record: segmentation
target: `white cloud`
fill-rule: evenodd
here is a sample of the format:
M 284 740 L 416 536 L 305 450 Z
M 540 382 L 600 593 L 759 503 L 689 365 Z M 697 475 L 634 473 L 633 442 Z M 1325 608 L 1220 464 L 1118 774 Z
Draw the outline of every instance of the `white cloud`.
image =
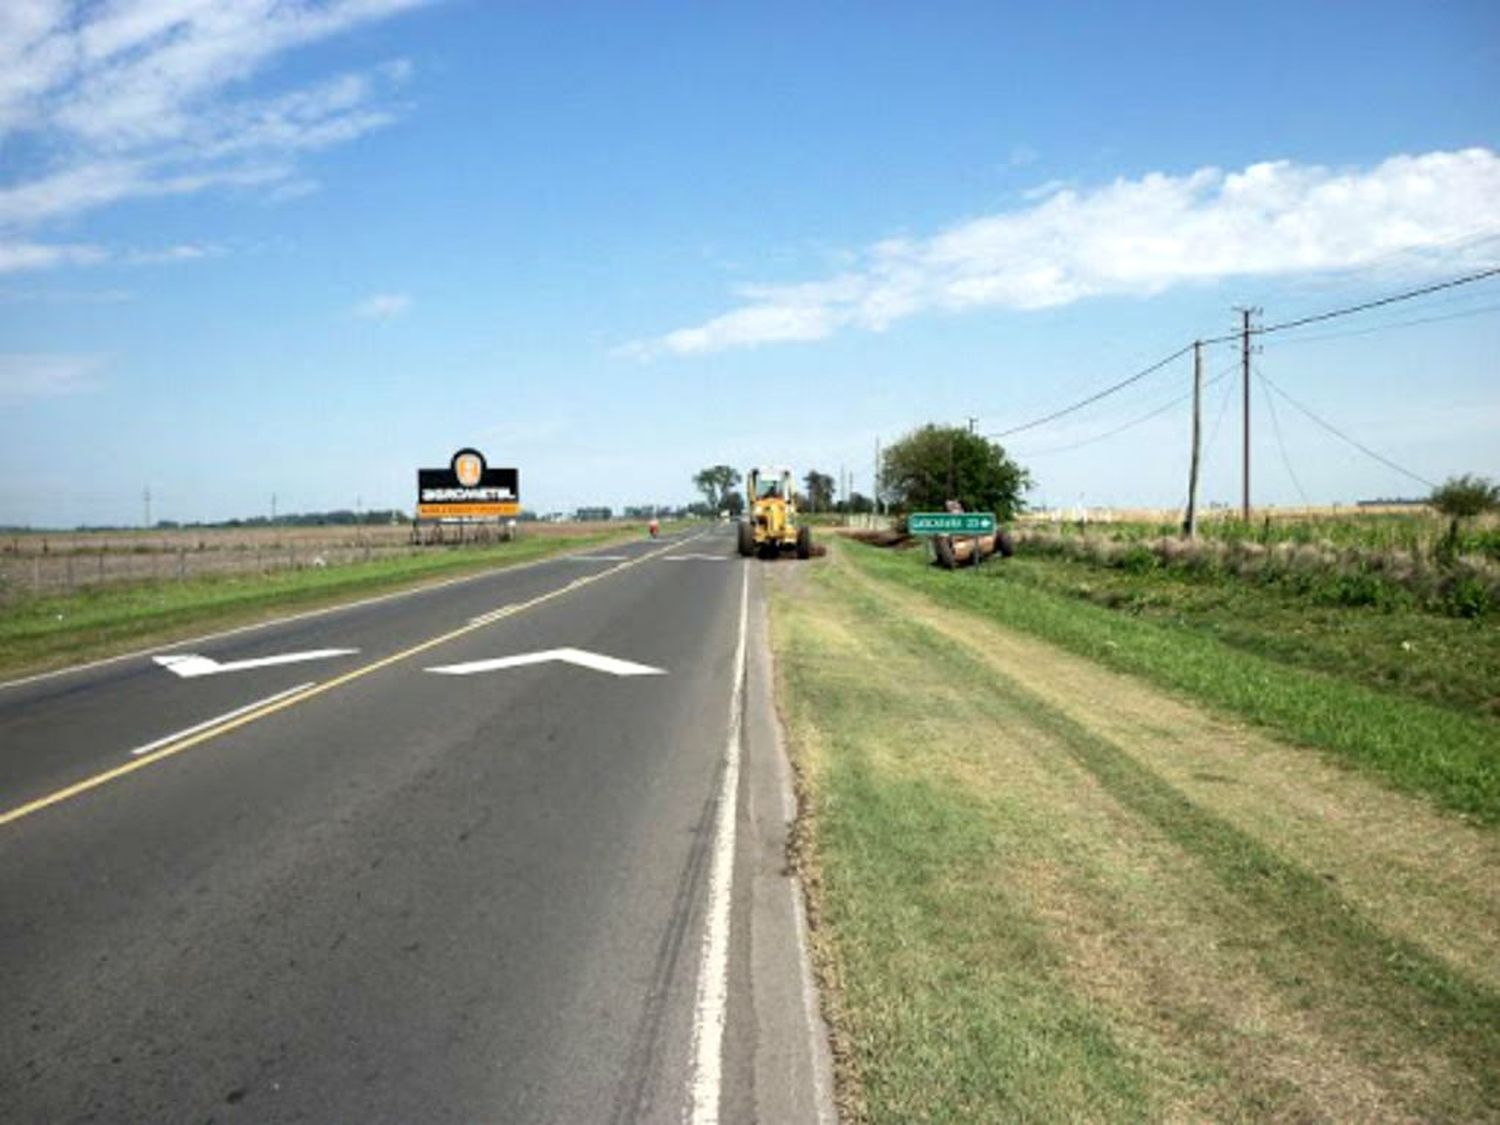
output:
M 359 302 L 352 311 L 355 316 L 363 319 L 390 320 L 405 314 L 411 306 L 412 300 L 410 296 L 405 294 L 375 294 Z
M 1353 269 L 1462 243 L 1500 228 L 1500 155 L 1477 149 L 1393 157 L 1370 169 L 1340 171 L 1282 161 L 1255 164 L 1237 173 L 1207 167 L 1179 177 L 1157 172 L 1084 192 L 1058 185 L 1032 206 L 970 220 L 927 238 L 898 238 L 875 243 L 860 254 L 855 268 L 823 281 L 740 288 L 741 306 L 711 320 L 622 348 L 629 355 L 696 354 L 774 342 L 818 340 L 848 326 L 878 331 L 916 314 L 989 308 L 1038 309 L 1102 295 L 1150 296 L 1177 285 L 1235 277 L 1305 274 Z
M 0 181 L 0 258 L 23 242 L 35 245 L 35 227 L 132 198 L 190 194 L 225 186 L 275 191 L 298 183 L 297 155 L 353 140 L 396 120 L 405 109 L 395 94 L 411 77 L 411 63 L 401 59 L 380 63 L 367 73 L 341 75 L 267 97 L 242 95 L 243 83 L 288 51 L 429 2 L 423 0 L 213 0 L 5 0 L 0 5 L 0 147 L 24 135 L 55 155 L 52 163 Z M 24 263 L 27 257 L 12 251 L 11 260 Z
M 22 241 L 8 242 L 0 237 L 0 273 L 27 270 L 42 269 L 71 264 L 90 264 L 104 260 L 107 255 L 102 248 L 90 245 L 68 244 L 40 244 Z
M 59 397 L 89 392 L 102 386 L 96 375 L 102 364 L 101 357 L 85 355 L 10 353 L 0 355 L 0 399 Z

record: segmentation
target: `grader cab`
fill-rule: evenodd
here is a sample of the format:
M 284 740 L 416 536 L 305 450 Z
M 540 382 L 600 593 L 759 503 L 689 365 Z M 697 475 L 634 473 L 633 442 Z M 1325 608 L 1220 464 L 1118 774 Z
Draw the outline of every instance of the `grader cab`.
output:
M 784 552 L 794 551 L 799 559 L 807 559 L 813 554 L 810 527 L 797 522 L 795 499 L 795 479 L 789 467 L 763 467 L 750 470 L 746 478 L 747 513 L 738 527 L 738 548 L 741 555 L 747 557 L 775 558 Z

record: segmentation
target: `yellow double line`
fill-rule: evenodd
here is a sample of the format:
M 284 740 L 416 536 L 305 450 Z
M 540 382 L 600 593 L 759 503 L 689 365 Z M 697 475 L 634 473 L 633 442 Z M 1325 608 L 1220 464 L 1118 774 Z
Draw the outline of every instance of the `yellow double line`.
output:
M 468 624 L 295 693 L 173 742 L 120 766 L 99 773 L 0 814 L 0 827 L 97 788 L 273 714 L 287 709 L 506 618 L 522 613 L 637 565 L 703 536 L 696 536 L 664 546 L 594 575 L 577 579 L 555 590 L 524 602 L 506 606 L 476 618 Z

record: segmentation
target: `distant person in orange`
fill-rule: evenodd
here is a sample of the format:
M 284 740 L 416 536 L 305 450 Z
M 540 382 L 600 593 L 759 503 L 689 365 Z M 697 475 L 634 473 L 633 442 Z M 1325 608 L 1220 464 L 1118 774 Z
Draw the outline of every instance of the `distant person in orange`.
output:
M 652 518 L 649 523 L 649 530 L 651 538 L 655 538 L 659 536 L 660 526 L 658 518 Z

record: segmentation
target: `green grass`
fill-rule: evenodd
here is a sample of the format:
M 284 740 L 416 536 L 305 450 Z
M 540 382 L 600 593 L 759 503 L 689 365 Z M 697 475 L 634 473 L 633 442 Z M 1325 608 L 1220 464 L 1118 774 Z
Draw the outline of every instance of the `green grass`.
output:
M 1056 708 L 914 612 L 906 560 L 850 547 L 840 555 L 875 582 L 852 581 L 832 566 L 776 594 L 772 616 L 779 685 L 805 797 L 801 860 L 813 886 L 816 954 L 824 985 L 832 989 L 843 1102 L 851 1117 L 880 1122 L 1389 1119 L 1477 1120 L 1500 1112 L 1500 996 L 1432 952 L 1385 930 L 1383 920 L 1344 898 L 1338 863 L 1364 861 L 1359 845 L 1339 860 L 1298 856 L 1275 831 L 1263 838 L 1186 794 L 1098 728 Z M 960 597 L 936 600 L 950 625 L 962 627 L 975 608 Z M 972 592 L 986 580 L 944 572 L 939 579 Z M 1475 903 L 1467 924 L 1490 925 L 1494 912 Z M 1182 753 L 1212 758 L 1214 747 L 1182 745 Z
M 1037 590 L 1083 601 L 1166 627 L 1208 636 L 1232 648 L 1281 663 L 1327 673 L 1476 717 L 1500 718 L 1500 621 L 1442 617 L 1418 611 L 1317 605 L 1280 588 L 1227 579 L 1214 581 L 1157 568 L 1134 572 L 1055 557 L 1028 557 L 1023 545 L 1020 555 L 1004 563 L 1006 580 Z
M 425 553 L 323 569 L 315 568 L 93 587 L 70 594 L 23 597 L 0 605 L 0 675 L 15 676 L 161 642 L 209 628 L 229 627 L 259 620 L 287 611 L 325 606 L 371 594 L 418 585 L 428 580 L 516 565 L 641 533 L 633 526 L 583 536 L 525 537 L 512 542 L 480 546 L 437 548 Z
M 1338 643 L 1306 644 L 1308 656 L 1287 657 L 1288 644 L 1233 618 L 1245 608 L 1234 606 L 1196 624 L 1122 612 L 1054 591 L 1037 579 L 1038 569 L 1004 563 L 974 571 L 946 572 L 926 566 L 921 553 L 884 551 L 851 543 L 843 548 L 861 571 L 1045 639 L 1123 671 L 1134 673 L 1331 754 L 1351 766 L 1373 773 L 1402 790 L 1423 794 L 1449 809 L 1491 824 L 1500 823 L 1500 721 L 1474 713 L 1466 706 L 1441 706 L 1370 685 L 1367 665 L 1340 655 Z M 1239 643 L 1228 643 L 1214 629 L 1237 636 Z M 1468 693 L 1470 704 L 1483 687 L 1475 685 Z

